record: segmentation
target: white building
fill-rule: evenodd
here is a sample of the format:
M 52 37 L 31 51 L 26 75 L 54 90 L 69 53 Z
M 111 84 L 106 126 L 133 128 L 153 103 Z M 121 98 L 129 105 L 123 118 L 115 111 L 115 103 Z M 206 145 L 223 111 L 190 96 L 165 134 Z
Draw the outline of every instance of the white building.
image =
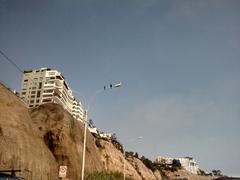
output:
M 192 173 L 193 174 L 198 174 L 199 168 L 196 162 L 193 158 L 194 157 L 186 157 L 182 158 L 178 158 L 178 159 L 180 162 L 183 168 Z
M 83 107 L 80 101 L 77 101 L 75 98 L 73 101 L 72 107 L 72 111 L 71 113 L 75 119 L 83 121 L 84 116 L 84 112 Z
M 112 133 L 106 132 L 100 132 L 99 135 L 100 137 L 105 138 L 110 140 L 112 137 Z
M 93 134 L 97 135 L 98 133 L 98 131 L 96 127 L 89 127 L 88 125 L 88 130 Z
M 164 164 L 171 165 L 174 158 L 168 157 L 159 156 L 156 158 L 156 162 Z
M 193 174 L 198 174 L 199 168 L 196 162 L 193 158 L 194 157 L 190 157 L 178 158 L 166 157 L 158 156 L 156 160 L 156 162 L 160 163 L 164 163 L 170 165 L 171 165 L 174 159 L 179 160 L 181 164 L 182 167 L 189 172 Z
M 59 104 L 63 106 L 70 114 L 72 114 L 75 119 L 79 120 L 83 120 L 84 113 L 83 108 L 81 103 L 75 99 L 70 88 L 69 87 L 62 74 L 56 70 L 53 70 L 49 68 L 42 68 L 40 69 L 24 71 L 21 86 L 20 98 L 26 103 L 28 107 L 35 107 L 45 103 L 50 103 L 50 102 Z

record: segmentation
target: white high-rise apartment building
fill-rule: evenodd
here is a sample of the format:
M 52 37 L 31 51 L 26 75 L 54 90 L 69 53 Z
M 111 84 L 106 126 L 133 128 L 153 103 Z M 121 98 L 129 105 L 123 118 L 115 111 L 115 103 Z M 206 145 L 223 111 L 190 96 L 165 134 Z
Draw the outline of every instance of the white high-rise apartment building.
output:
M 59 104 L 63 106 L 70 114 L 72 114 L 75 119 L 83 121 L 84 111 L 81 102 L 77 101 L 74 97 L 70 88 L 69 87 L 62 74 L 56 70 L 53 70 L 49 68 L 40 68 L 42 69 L 30 70 L 24 71 L 21 86 L 20 98 L 26 103 L 28 107 L 35 107 L 45 103 L 50 103 L 50 102 Z

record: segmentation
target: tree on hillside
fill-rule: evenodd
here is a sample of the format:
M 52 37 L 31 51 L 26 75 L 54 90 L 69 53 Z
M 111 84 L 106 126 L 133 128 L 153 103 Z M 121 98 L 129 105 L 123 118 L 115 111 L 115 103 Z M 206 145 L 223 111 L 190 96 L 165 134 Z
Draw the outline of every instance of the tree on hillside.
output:
M 111 141 L 114 146 L 123 153 L 123 145 L 119 142 L 115 133 L 113 133 L 111 137 Z
M 175 159 L 173 159 L 172 163 L 172 167 L 178 168 L 182 168 L 180 167 L 182 166 L 179 160 Z
M 117 138 L 116 133 L 113 133 L 111 137 L 112 142 L 113 141 L 117 141 Z
M 222 176 L 222 174 L 221 170 L 212 170 L 213 175 L 216 176 Z
M 126 151 L 125 153 L 126 157 L 133 157 L 134 156 L 134 152 L 130 151 Z
M 138 159 L 139 159 L 139 156 L 137 152 L 135 152 L 134 157 Z
M 205 171 L 201 169 L 198 170 L 198 175 L 206 176 L 207 175 Z
M 140 159 L 146 167 L 152 170 L 154 172 L 157 168 L 158 170 L 158 168 L 155 163 L 154 163 L 150 160 L 144 156 L 143 155 Z
M 88 123 L 89 127 L 91 128 L 95 128 L 95 127 L 94 123 L 92 119 L 90 119 Z

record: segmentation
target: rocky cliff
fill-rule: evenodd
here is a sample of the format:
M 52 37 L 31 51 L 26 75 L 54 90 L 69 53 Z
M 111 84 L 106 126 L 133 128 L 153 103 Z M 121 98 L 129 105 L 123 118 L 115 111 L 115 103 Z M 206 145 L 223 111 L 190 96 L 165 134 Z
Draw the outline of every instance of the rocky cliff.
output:
M 80 179 L 82 157 L 83 131 L 83 124 L 74 120 L 70 114 L 63 109 L 60 105 L 52 104 L 46 104 L 32 110 L 28 110 L 24 104 L 17 96 L 0 84 L 0 170 L 11 169 L 21 169 L 22 171 L 17 175 L 30 179 L 39 180 L 37 179 L 51 180 L 58 179 L 58 171 L 59 165 L 68 165 L 68 178 L 73 179 Z M 92 135 L 88 131 L 87 138 L 87 145 L 86 154 L 87 158 L 86 165 L 86 173 L 90 173 L 94 171 L 101 171 L 104 167 L 100 159 L 100 155 L 94 143 Z
M 192 174 L 186 171 L 187 170 L 180 169 L 180 170 L 173 172 L 169 171 L 165 171 L 166 174 L 169 180 L 181 179 L 192 180 L 211 180 L 215 179 L 214 177 L 206 176 L 204 176 Z
M 105 169 L 111 171 L 116 171 L 123 172 L 124 167 L 123 165 L 125 162 L 125 171 L 127 176 L 132 178 L 133 179 L 141 179 L 141 178 L 132 165 L 125 159 L 124 158 L 123 154 L 117 149 L 114 147 L 112 143 L 105 141 L 102 140 L 101 143 L 101 147 L 99 148 L 101 155 L 101 159 L 104 164 Z
M 59 165 L 67 165 L 68 169 L 67 174 L 67 178 L 73 180 L 80 179 L 82 157 L 83 137 L 83 124 L 80 122 L 72 118 L 72 116 L 59 105 L 55 104 L 46 104 L 29 110 L 22 101 L 13 93 L 1 84 L 0 85 L 0 170 L 13 169 L 19 169 L 22 171 L 16 174 L 30 180 L 53 180 L 58 179 Z M 101 171 L 105 170 L 123 172 L 123 161 L 125 162 L 126 168 L 126 176 L 136 180 L 141 179 L 157 179 L 150 170 L 146 168 L 142 162 L 136 159 L 124 159 L 123 154 L 109 142 L 101 140 L 101 147 L 96 147 L 94 138 L 89 131 L 87 134 L 86 163 L 86 174 L 90 174 L 96 171 Z
M 83 132 L 84 128 L 82 123 L 76 120 L 66 111 L 60 105 L 54 104 L 45 104 L 33 109 L 28 109 L 22 101 L 17 96 L 0 83 L 0 170 L 7 170 L 18 169 L 22 171 L 16 174 L 28 180 L 58 180 L 59 165 L 65 165 L 68 167 L 67 174 L 67 179 L 72 180 L 80 179 L 81 171 L 82 154 L 83 146 Z M 99 171 L 110 171 L 123 173 L 123 164 L 125 163 L 127 177 L 136 180 L 161 180 L 162 177 L 159 171 L 153 172 L 144 165 L 139 159 L 132 157 L 125 159 L 122 152 L 116 148 L 112 143 L 105 140 L 99 140 L 99 145 L 96 147 L 96 140 L 89 131 L 87 133 L 86 160 L 85 171 L 87 175 Z M 203 177 L 189 174 L 182 170 L 174 173 L 166 172 L 168 179 L 184 178 L 200 180 L 201 179 L 211 179 Z

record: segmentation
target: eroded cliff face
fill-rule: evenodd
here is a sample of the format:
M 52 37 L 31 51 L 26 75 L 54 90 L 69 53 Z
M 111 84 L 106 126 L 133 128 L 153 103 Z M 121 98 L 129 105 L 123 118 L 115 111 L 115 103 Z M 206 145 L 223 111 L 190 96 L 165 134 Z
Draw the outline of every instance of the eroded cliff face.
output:
M 124 166 L 124 162 L 125 164 L 125 170 L 126 176 L 136 180 L 140 180 L 142 179 L 132 165 L 125 159 L 124 158 L 123 154 L 119 150 L 114 147 L 112 143 L 102 140 L 99 142 L 101 143 L 101 147 L 99 149 L 101 155 L 101 159 L 104 164 L 105 170 L 122 172 L 123 174 Z
M 83 133 L 83 124 L 73 119 L 71 115 L 63 109 L 60 105 L 54 104 L 46 104 L 29 111 L 17 96 L 0 84 L 0 170 L 13 169 L 20 169 L 23 171 L 17 174 L 27 179 L 32 179 L 36 180 L 40 179 L 53 180 L 58 179 L 58 173 L 59 165 L 67 165 L 68 167 L 67 177 L 70 179 L 80 179 L 82 157 Z M 88 132 L 87 136 L 86 163 L 86 174 L 96 171 L 101 171 L 104 167 L 100 159 L 100 155 L 94 143 L 92 135 Z
M 125 169 L 126 177 L 128 177 L 137 180 L 162 180 L 161 174 L 157 171 L 154 173 L 143 164 L 142 161 L 134 157 L 129 157 L 125 159 L 123 154 L 121 151 L 114 147 L 112 143 L 102 140 L 100 142 L 101 146 L 99 149 L 101 155 L 101 159 L 104 164 L 106 170 L 113 171 L 123 172 L 123 160 L 125 163 Z
M 187 171 L 183 169 L 180 169 L 180 170 L 173 172 L 169 171 L 165 171 L 165 175 L 166 174 L 168 179 L 170 180 L 175 179 L 182 179 L 197 180 L 211 180 L 215 179 L 214 177 L 204 176 L 192 174 Z
M 38 137 L 43 140 L 59 165 L 68 165 L 68 170 L 69 178 L 76 179 L 80 179 L 81 165 L 82 161 L 83 133 L 84 128 L 82 123 L 73 119 L 71 115 L 67 112 L 63 110 L 62 106 L 55 104 L 45 104 L 30 111 L 30 116 L 35 127 Z M 87 175 L 95 171 L 100 171 L 103 169 L 103 165 L 100 159 L 100 155 L 95 145 L 93 137 L 91 133 L 87 132 L 86 157 L 85 171 Z
M 23 171 L 17 175 L 25 177 L 27 179 L 57 179 L 56 175 L 58 171 L 57 164 L 53 155 L 49 151 L 44 142 L 44 141 L 38 138 L 31 120 L 28 110 L 22 102 L 12 93 L 0 84 L 0 150 L 0 170 L 13 169 L 20 169 Z
M 59 105 L 55 104 L 45 104 L 33 109 L 28 109 L 22 101 L 14 94 L 5 87 L 0 84 L 0 170 L 13 169 L 19 169 L 22 171 L 16 175 L 23 177 L 28 180 L 58 180 L 58 175 L 59 165 L 68 165 L 67 178 L 73 180 L 80 179 L 81 171 L 82 154 L 83 144 L 83 132 L 84 128 L 82 123 L 72 118 L 72 116 Z M 103 170 L 123 172 L 123 162 L 125 162 L 126 168 L 126 176 L 136 180 L 147 179 L 157 179 L 151 171 L 145 167 L 139 159 L 124 159 L 122 152 L 115 148 L 111 142 L 100 140 L 101 146 L 99 149 L 95 144 L 95 140 L 89 131 L 87 133 L 86 162 L 85 169 L 86 175 Z
M 161 175 L 157 174 L 158 171 L 156 171 L 156 177 L 155 174 L 142 163 L 142 161 L 134 157 L 128 157 L 127 159 L 137 172 L 141 177 L 144 180 L 162 180 Z

